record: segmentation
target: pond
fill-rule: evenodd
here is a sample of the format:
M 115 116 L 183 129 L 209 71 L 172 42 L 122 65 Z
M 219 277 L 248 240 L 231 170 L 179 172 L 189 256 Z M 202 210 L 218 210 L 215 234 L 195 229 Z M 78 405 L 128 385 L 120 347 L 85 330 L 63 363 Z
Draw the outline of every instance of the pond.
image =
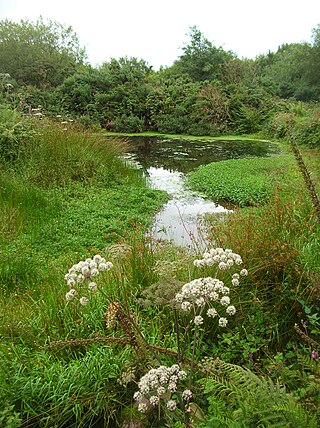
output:
M 279 152 L 278 146 L 270 142 L 255 140 L 217 140 L 213 141 L 169 138 L 159 137 L 137 137 L 125 137 L 129 144 L 129 150 L 125 157 L 126 161 L 142 169 L 148 180 L 150 187 L 166 191 L 171 199 L 155 217 L 150 233 L 154 242 L 168 240 L 178 246 L 193 247 L 198 246 L 201 242 L 205 247 L 205 230 L 201 223 L 204 213 L 227 213 L 229 208 L 207 199 L 187 188 L 185 184 L 185 177 L 187 173 L 192 171 L 201 165 L 224 160 L 248 157 L 265 157 Z

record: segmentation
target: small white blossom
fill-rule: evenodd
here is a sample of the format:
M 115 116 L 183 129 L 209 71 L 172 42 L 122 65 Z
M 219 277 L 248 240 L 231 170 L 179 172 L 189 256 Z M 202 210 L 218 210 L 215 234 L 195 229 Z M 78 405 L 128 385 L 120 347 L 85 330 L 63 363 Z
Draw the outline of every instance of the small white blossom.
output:
M 222 327 L 226 327 L 226 326 L 228 322 L 228 320 L 226 318 L 222 317 L 219 319 L 219 326 Z
M 87 297 L 81 297 L 79 301 L 81 302 L 79 303 L 83 306 L 86 306 L 88 304 L 89 300 Z
M 195 317 L 194 320 L 194 324 L 198 326 L 202 324 L 203 324 L 203 318 L 199 315 Z
M 228 269 L 228 265 L 224 262 L 220 262 L 218 266 L 220 270 L 226 270 Z
M 190 302 L 186 301 L 185 301 L 181 303 L 181 309 L 184 311 L 188 311 L 190 310 L 192 305 L 191 304 Z
M 217 312 L 216 309 L 212 308 L 209 308 L 207 311 L 207 315 L 210 317 L 215 318 L 213 317 L 217 316 Z
M 143 412 L 141 413 L 145 413 L 147 410 L 147 404 L 143 402 L 140 402 L 138 406 L 138 411 Z
M 248 275 L 248 271 L 246 269 L 242 269 L 240 272 L 240 275 L 243 276 L 247 276 Z
M 174 400 L 170 400 L 167 402 L 167 406 L 168 410 L 172 411 L 176 410 L 177 406 L 176 401 Z
M 175 392 L 177 389 L 177 384 L 174 382 L 172 382 L 168 384 L 168 391 L 173 392 Z
M 234 315 L 236 312 L 236 308 L 232 305 L 227 307 L 226 312 L 228 315 Z
M 220 301 L 221 305 L 224 306 L 228 306 L 230 304 L 230 300 L 229 296 L 223 296 Z
M 97 288 L 97 284 L 94 282 L 90 282 L 88 285 L 89 290 L 91 291 L 95 291 Z
M 159 402 L 159 397 L 157 396 L 151 396 L 149 399 L 151 405 L 153 406 L 157 406 Z
M 193 395 L 191 391 L 192 390 L 186 389 L 188 390 L 184 390 L 182 393 L 182 397 L 184 401 L 187 401 L 191 399 Z
M 232 281 L 231 280 L 233 286 L 238 286 L 239 284 L 239 280 L 235 278 L 233 278 Z

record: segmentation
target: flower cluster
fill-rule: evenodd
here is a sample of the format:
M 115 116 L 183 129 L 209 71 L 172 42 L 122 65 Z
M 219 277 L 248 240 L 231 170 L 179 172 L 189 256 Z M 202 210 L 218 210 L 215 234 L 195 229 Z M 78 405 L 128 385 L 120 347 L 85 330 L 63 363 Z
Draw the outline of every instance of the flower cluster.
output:
M 198 267 L 211 266 L 217 263 L 219 270 L 226 270 L 230 269 L 233 265 L 242 265 L 242 260 L 241 256 L 233 252 L 229 249 L 216 248 L 208 251 L 203 254 L 203 259 L 194 260 L 194 266 Z
M 204 321 L 202 316 L 205 306 L 209 306 L 206 312 L 207 316 L 213 318 L 219 316 L 219 325 L 224 328 L 228 322 L 227 318 L 219 315 L 217 310 L 214 306 L 220 305 L 225 311 L 227 315 L 234 315 L 236 312 L 235 306 L 230 305 L 230 299 L 229 295 L 230 289 L 223 284 L 225 283 L 215 278 L 207 277 L 205 278 L 198 278 L 188 283 L 184 284 L 180 292 L 176 294 L 175 301 L 180 307 L 182 311 L 191 312 L 195 315 L 193 321 L 195 325 L 201 325 Z
M 208 317 L 212 318 L 219 317 L 218 323 L 220 327 L 226 327 L 228 321 L 226 316 L 233 316 L 236 312 L 236 307 L 230 304 L 230 288 L 225 286 L 224 282 L 217 278 L 205 277 L 193 280 L 183 285 L 181 289 L 175 296 L 175 303 L 179 305 L 180 309 L 185 312 L 190 312 L 194 315 L 193 323 L 198 326 L 204 323 L 203 314 L 205 310 Z M 217 273 L 220 271 L 225 271 L 242 264 L 242 260 L 240 256 L 229 249 L 216 248 L 205 252 L 202 259 L 198 259 L 193 262 L 196 267 L 201 267 L 218 265 Z M 239 273 L 232 274 L 231 282 L 233 286 L 239 285 L 240 276 L 246 276 L 248 273 L 246 269 L 242 269 Z M 221 315 L 221 308 L 226 313 Z M 219 315 L 217 307 L 219 307 Z
M 178 364 L 175 364 L 170 367 L 162 366 L 152 369 L 141 378 L 138 384 L 139 390 L 133 395 L 138 404 L 138 410 L 145 413 L 150 406 L 154 407 L 158 405 L 163 401 L 165 403 L 168 410 L 173 411 L 177 408 L 177 401 L 171 397 L 178 392 L 178 382 L 185 379 L 187 375 L 185 371 L 181 370 Z M 192 392 L 186 388 L 181 395 L 183 400 L 187 402 L 192 398 Z
M 103 271 L 109 270 L 113 267 L 112 263 L 107 261 L 99 255 L 96 255 L 92 258 L 88 258 L 84 261 L 80 261 L 80 262 L 72 266 L 67 273 L 64 278 L 68 285 L 70 289 L 65 296 L 66 300 L 69 301 L 79 295 L 77 287 L 81 287 L 85 286 L 91 295 L 97 288 L 97 284 L 92 279 L 92 277 L 96 277 Z M 84 306 L 88 303 L 89 299 L 84 296 L 79 298 L 80 304 Z

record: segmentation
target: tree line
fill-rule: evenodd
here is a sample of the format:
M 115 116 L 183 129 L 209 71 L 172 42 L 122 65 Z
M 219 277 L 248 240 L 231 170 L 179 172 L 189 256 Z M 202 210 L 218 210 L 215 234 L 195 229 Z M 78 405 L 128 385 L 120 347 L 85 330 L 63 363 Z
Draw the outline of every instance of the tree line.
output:
M 145 60 L 132 57 L 113 58 L 97 67 L 91 66 L 87 61 L 85 49 L 81 47 L 77 36 L 71 27 L 65 27 L 56 22 L 39 18 L 36 22 L 26 21 L 15 22 L 8 20 L 0 20 L 0 64 L 1 104 L 9 104 L 24 112 L 40 107 L 45 114 L 74 118 L 86 124 L 97 123 L 108 131 L 129 132 L 154 131 L 164 133 L 181 133 L 197 135 L 216 135 L 224 133 L 256 133 L 272 115 L 288 112 L 289 101 L 316 102 L 320 100 L 320 25 L 312 30 L 312 42 L 284 44 L 275 52 L 269 52 L 254 59 L 240 59 L 232 52 L 216 46 L 204 36 L 197 27 L 190 28 L 188 39 L 180 55 L 171 66 L 154 71 Z

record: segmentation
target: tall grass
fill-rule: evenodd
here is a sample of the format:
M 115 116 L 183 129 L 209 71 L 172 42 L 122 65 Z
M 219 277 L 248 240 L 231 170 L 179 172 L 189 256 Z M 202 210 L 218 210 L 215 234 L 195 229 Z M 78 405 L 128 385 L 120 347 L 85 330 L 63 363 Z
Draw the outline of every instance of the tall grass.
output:
M 73 182 L 91 183 L 100 181 L 105 184 L 111 184 L 118 179 L 120 170 L 125 169 L 118 157 L 126 150 L 126 143 L 118 139 L 107 139 L 100 134 L 96 134 L 71 124 L 66 128 L 60 124 L 44 121 L 39 124 L 35 134 L 30 137 L 20 156 L 19 167 L 27 180 L 42 187 L 65 186 Z

